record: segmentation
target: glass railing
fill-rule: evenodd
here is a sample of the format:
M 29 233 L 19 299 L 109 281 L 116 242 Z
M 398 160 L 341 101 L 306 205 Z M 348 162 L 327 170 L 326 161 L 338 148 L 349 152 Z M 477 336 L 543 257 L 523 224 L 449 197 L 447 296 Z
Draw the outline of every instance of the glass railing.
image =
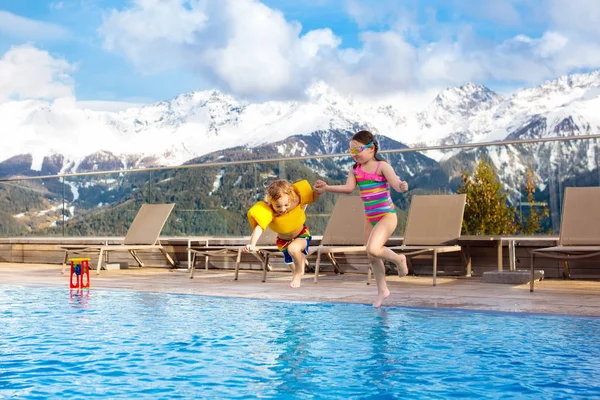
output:
M 306 179 L 311 183 L 320 178 L 331 184 L 343 184 L 354 161 L 346 154 L 336 154 L 288 158 L 274 158 L 281 155 L 258 154 L 260 161 L 235 161 L 138 170 L 129 170 L 55 176 L 0 179 L 0 237 L 23 236 L 124 236 L 142 203 L 175 203 L 175 207 L 162 232 L 162 236 L 237 236 L 251 234 L 245 213 L 253 204 L 264 197 L 266 186 L 275 179 L 299 180 Z M 472 176 L 479 159 L 486 159 L 496 167 L 495 175 L 512 211 L 517 234 L 558 234 L 560 227 L 560 214 L 564 188 L 571 186 L 600 186 L 600 135 L 592 136 L 520 141 L 411 149 L 381 149 L 381 157 L 389 162 L 400 177 L 409 183 L 409 193 L 391 193 L 400 219 L 395 235 L 402 235 L 411 198 L 414 194 L 434 194 L 455 193 L 463 187 L 462 175 L 466 171 Z M 314 235 L 322 235 L 337 198 L 335 194 L 326 194 L 307 209 L 308 223 Z M 538 216 L 538 229 L 532 231 L 524 228 L 533 216 Z M 532 171 L 528 188 L 528 171 Z

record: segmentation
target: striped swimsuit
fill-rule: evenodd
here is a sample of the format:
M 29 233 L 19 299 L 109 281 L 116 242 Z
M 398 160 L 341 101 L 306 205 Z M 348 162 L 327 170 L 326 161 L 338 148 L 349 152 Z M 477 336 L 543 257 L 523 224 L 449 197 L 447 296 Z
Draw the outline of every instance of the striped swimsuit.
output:
M 395 207 L 390 196 L 390 187 L 384 175 L 376 175 L 381 163 L 380 160 L 374 173 L 368 173 L 362 170 L 359 164 L 354 171 L 355 177 L 364 206 L 366 218 L 369 223 L 374 226 L 388 213 L 396 213 Z

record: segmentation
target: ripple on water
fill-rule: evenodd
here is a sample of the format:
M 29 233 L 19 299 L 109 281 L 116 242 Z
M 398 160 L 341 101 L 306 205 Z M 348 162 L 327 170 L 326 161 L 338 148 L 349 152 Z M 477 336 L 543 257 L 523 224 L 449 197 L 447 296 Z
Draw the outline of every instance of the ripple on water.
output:
M 97 397 L 120 398 L 287 398 L 415 398 L 558 398 L 593 397 L 600 392 L 600 347 L 600 319 L 571 317 L 402 308 L 375 309 L 361 305 L 270 302 L 266 301 L 118 291 L 90 291 L 89 296 L 71 299 L 67 290 L 0 286 L 0 398 L 70 398 Z

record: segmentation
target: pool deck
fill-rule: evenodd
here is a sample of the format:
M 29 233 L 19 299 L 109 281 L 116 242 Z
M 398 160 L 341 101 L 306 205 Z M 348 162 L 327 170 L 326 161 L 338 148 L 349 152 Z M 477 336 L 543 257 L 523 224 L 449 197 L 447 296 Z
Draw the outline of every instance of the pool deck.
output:
M 169 270 L 165 268 L 130 268 L 124 270 L 102 271 L 98 277 L 92 270 L 91 279 L 92 292 L 96 289 L 155 292 L 293 301 L 337 302 L 370 304 L 375 300 L 376 288 L 374 281 L 367 287 L 365 275 L 351 274 L 338 275 L 330 274 L 320 275 L 318 284 L 313 284 L 313 274 L 307 274 L 300 288 L 292 289 L 287 286 L 292 274 L 284 272 L 269 272 L 266 283 L 262 283 L 260 271 L 241 271 L 238 282 L 233 280 L 233 270 L 197 270 L 194 279 L 190 279 L 186 270 Z M 401 279 L 396 276 L 387 276 L 388 286 L 392 293 L 383 306 L 399 306 L 497 311 L 590 316 L 600 317 L 600 281 L 582 280 L 546 280 L 535 283 L 535 293 L 529 293 L 529 285 L 492 284 L 483 282 L 478 278 L 438 278 L 438 285 L 433 288 L 431 277 L 419 277 L 409 276 Z M 39 286 L 68 288 L 69 274 L 61 275 L 61 265 L 0 263 L 0 284 L 34 287 Z

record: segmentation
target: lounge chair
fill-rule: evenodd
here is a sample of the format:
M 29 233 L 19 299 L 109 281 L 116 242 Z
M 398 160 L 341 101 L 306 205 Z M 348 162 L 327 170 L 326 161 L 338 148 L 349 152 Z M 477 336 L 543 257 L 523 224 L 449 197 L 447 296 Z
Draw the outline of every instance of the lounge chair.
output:
M 65 256 L 62 268 L 62 273 L 64 274 L 69 254 L 78 254 L 92 252 L 99 252 L 97 268 L 98 275 L 105 255 L 113 251 L 128 251 L 136 261 L 140 267 L 144 267 L 144 263 L 136 253 L 137 250 L 147 250 L 158 249 L 173 268 L 177 265 L 160 243 L 159 236 L 162 229 L 174 207 L 174 204 L 143 204 L 134 219 L 124 239 L 122 244 L 88 245 L 64 245 L 59 247 L 65 250 Z
M 366 253 L 365 238 L 365 229 L 366 219 L 364 216 L 364 210 L 361 198 L 358 196 L 340 196 L 337 200 L 321 240 L 321 244 L 313 249 L 312 253 L 317 252 L 315 268 L 314 284 L 318 282 L 322 254 L 326 254 L 330 260 L 337 274 L 341 269 L 335 257 L 335 253 Z
M 462 260 L 466 265 L 466 260 L 461 247 L 457 243 L 461 233 L 466 197 L 465 193 L 456 195 L 416 195 L 412 197 L 405 230 L 403 245 L 390 247 L 394 251 L 409 257 L 431 253 L 433 258 L 433 286 L 436 286 L 437 268 L 437 255 L 441 253 L 460 252 Z
M 210 239 L 207 239 L 208 244 L 202 248 L 189 248 L 188 252 L 192 255 L 189 274 L 191 280 L 194 276 L 196 260 L 199 255 L 205 257 L 205 269 L 208 270 L 208 264 L 211 257 L 234 258 L 236 263 L 235 270 L 234 280 L 238 280 L 241 258 L 245 245 L 210 245 Z M 266 282 L 266 273 L 269 268 L 268 259 L 264 256 L 263 251 L 278 249 L 275 245 L 276 235 L 272 230 L 268 229 L 261 235 L 257 244 L 257 251 L 249 254 L 253 255 L 262 263 L 263 273 L 263 282 Z
M 556 259 L 564 261 L 564 276 L 570 278 L 570 273 L 568 264 L 569 260 L 588 258 L 600 255 L 600 187 L 567 187 L 565 191 L 562 212 L 559 241 L 557 246 L 538 249 L 530 251 L 530 291 L 534 292 L 534 264 L 536 256 Z

